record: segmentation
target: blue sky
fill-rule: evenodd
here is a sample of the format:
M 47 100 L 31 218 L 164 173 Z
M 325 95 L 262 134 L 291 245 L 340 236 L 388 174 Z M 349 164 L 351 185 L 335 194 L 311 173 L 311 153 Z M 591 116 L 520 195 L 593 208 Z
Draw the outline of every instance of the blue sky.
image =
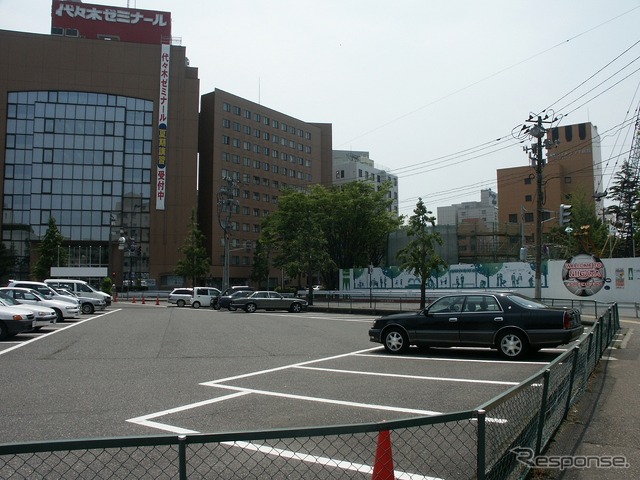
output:
M 560 2 L 551 0 L 527 1 L 499 0 L 438 2 L 418 0 L 375 1 L 369 0 L 324 0 L 318 3 L 299 0 L 153 0 L 94 2 L 100 4 L 172 12 L 173 37 L 180 37 L 191 65 L 198 68 L 202 94 L 219 88 L 308 122 L 333 123 L 333 148 L 369 151 L 377 166 L 399 175 L 401 213 L 411 214 L 419 196 L 434 213 L 438 206 L 479 200 L 482 187 L 496 189 L 496 169 L 529 164 L 521 142 L 512 135 L 533 114 L 548 108 L 561 118 L 556 126 L 592 121 L 602 137 L 602 157 L 605 176 L 603 190 L 630 150 L 639 100 L 640 36 L 640 0 Z M 49 33 L 51 2 L 47 0 L 0 0 L 0 29 Z

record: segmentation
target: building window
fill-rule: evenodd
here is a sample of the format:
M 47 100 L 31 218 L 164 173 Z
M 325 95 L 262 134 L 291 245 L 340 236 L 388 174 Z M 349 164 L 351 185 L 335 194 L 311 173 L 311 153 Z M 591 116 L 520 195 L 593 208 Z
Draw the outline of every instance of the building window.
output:
M 508 219 L 509 223 L 518 223 L 518 215 L 516 214 L 509 214 L 509 215 Z
M 225 102 L 223 104 L 223 111 L 227 112 L 231 112 L 231 105 Z
M 525 222 L 528 223 L 532 223 L 534 220 L 534 216 L 533 212 L 525 212 L 524 219 Z
M 532 195 L 525 195 L 525 202 L 532 202 Z
M 564 183 L 567 184 L 571 184 L 572 182 L 572 177 L 570 176 L 565 176 L 564 179 Z
M 530 177 L 528 177 L 524 179 L 524 184 L 527 185 L 531 185 L 532 183 L 532 178 Z

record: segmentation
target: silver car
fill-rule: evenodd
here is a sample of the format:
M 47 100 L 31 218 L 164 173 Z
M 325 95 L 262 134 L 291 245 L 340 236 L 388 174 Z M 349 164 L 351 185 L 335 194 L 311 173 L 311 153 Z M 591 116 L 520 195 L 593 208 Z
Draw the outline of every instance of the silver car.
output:
M 246 297 L 232 298 L 229 309 L 238 308 L 244 309 L 247 313 L 252 313 L 259 309 L 270 310 L 286 310 L 294 313 L 298 313 L 307 308 L 307 301 L 299 298 L 291 297 L 284 297 L 279 293 L 272 291 L 257 291 Z
M 86 296 L 76 294 L 67 290 L 63 288 L 53 288 L 56 292 L 64 296 L 69 296 L 73 297 L 78 298 L 80 304 L 81 312 L 84 314 L 92 314 L 96 311 L 102 311 L 106 309 L 107 303 L 105 299 L 103 298 L 86 297 Z

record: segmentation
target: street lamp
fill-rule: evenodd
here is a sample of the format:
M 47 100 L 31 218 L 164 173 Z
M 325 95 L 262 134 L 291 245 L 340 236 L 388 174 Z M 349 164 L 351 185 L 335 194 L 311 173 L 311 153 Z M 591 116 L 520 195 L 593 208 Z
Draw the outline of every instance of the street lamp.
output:
M 121 259 L 121 279 L 122 277 L 121 284 L 121 291 L 124 292 L 124 251 L 126 247 L 127 243 L 127 239 L 123 235 L 124 233 L 122 229 L 120 230 L 121 235 L 118 239 L 118 250 L 120 251 Z

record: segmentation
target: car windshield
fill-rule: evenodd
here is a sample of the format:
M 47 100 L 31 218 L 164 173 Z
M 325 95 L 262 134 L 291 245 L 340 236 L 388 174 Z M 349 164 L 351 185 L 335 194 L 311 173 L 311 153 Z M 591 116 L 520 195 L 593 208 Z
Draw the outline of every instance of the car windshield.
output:
M 509 295 L 509 299 L 518 305 L 526 308 L 530 308 L 534 309 L 539 308 L 549 308 L 548 306 L 536 300 L 521 295 L 517 295 Z
M 0 292 L 0 300 L 2 300 L 3 304 L 8 305 L 20 305 L 20 303 L 18 302 L 12 297 L 3 292 Z

